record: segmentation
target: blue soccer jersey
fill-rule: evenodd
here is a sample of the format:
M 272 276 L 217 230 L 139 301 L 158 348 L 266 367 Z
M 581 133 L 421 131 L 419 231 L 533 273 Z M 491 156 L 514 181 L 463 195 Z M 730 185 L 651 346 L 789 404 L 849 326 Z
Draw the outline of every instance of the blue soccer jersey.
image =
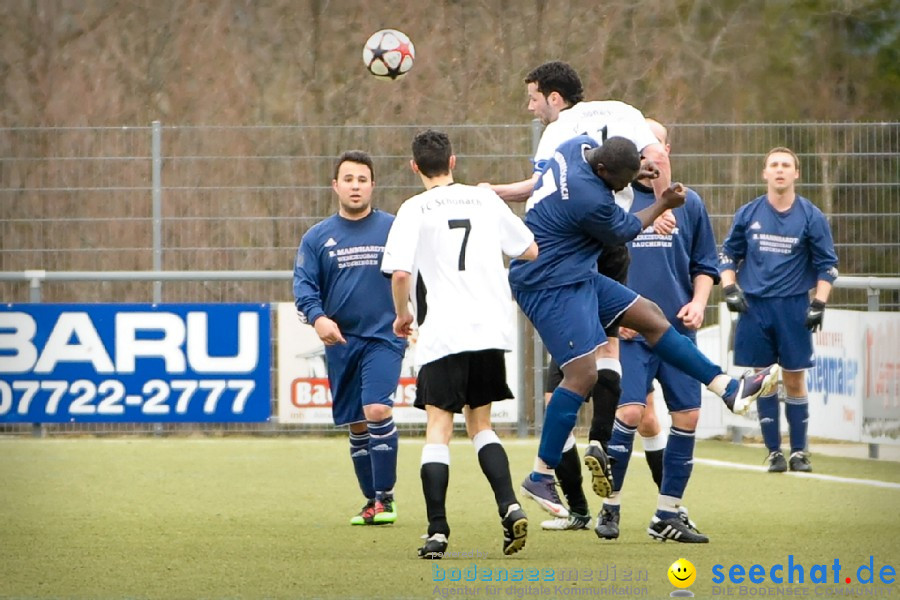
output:
M 708 275 L 718 283 L 717 250 L 713 231 L 705 206 L 697 193 L 688 188 L 685 204 L 672 210 L 676 220 L 675 230 L 670 234 L 657 234 L 650 225 L 628 244 L 631 260 L 628 272 L 628 287 L 659 305 L 669 321 L 681 332 L 692 336 L 693 332 L 685 327 L 676 315 L 683 306 L 693 299 L 693 279 L 700 274 Z M 634 201 L 629 212 L 636 213 L 655 203 L 654 190 L 634 182 Z
M 303 236 L 294 265 L 293 289 L 297 308 L 311 325 L 318 317 L 325 315 L 336 322 L 344 335 L 382 339 L 395 344 L 399 348 L 405 347 L 405 341 L 393 334 L 394 313 L 390 280 L 382 275 L 380 268 L 386 240 L 394 219 L 392 215 L 374 209 L 371 214 L 360 220 L 349 220 L 335 214 L 315 225 Z
M 822 211 L 804 197 L 797 196 L 791 207 L 783 212 L 776 211 L 764 194 L 743 206 L 736 213 L 732 227 L 724 243 L 720 257 L 719 270 L 737 270 L 737 282 L 746 294 L 761 297 L 785 297 L 808 293 L 819 279 L 831 283 L 837 278 L 837 258 L 829 225 Z
M 512 260 L 509 279 L 513 290 L 530 290 L 545 289 L 587 280 L 597 274 L 597 260 L 603 244 L 622 244 L 630 240 L 641 231 L 641 224 L 638 218 L 624 211 L 616 205 L 612 191 L 605 182 L 595 175 L 584 156 L 585 150 L 599 146 L 590 136 L 579 136 L 561 144 L 546 166 L 529 200 L 525 223 L 533 231 L 540 255 L 533 261 Z

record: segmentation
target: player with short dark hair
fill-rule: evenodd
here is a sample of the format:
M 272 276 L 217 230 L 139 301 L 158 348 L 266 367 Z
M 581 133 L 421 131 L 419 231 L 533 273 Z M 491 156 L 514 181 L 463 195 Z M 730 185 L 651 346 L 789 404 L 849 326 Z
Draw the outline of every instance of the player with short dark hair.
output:
M 324 344 L 335 425 L 349 425 L 351 457 L 360 488 L 367 500 L 361 512 L 350 520 L 352 525 L 376 525 L 394 523 L 398 517 L 393 493 L 397 469 L 398 433 L 392 417 L 393 398 L 399 378 L 406 342 L 393 333 L 394 312 L 389 283 L 380 272 L 380 260 L 394 216 L 372 208 L 374 173 L 372 159 L 366 152 L 356 150 L 343 153 L 336 162 L 332 187 L 339 201 L 338 212 L 311 227 L 301 239 L 294 266 L 293 289 L 298 314 L 302 322 L 311 324 Z
M 769 472 L 800 471 L 812 471 L 807 448 L 808 395 L 805 371 L 813 366 L 814 351 L 811 334 L 821 328 L 824 312 L 837 272 L 838 261 L 828 221 L 822 211 L 809 200 L 796 193 L 795 183 L 800 176 L 799 158 L 790 148 L 778 147 L 767 152 L 762 173 L 768 192 L 738 209 L 720 255 L 720 272 L 729 311 L 740 313 L 734 337 L 734 364 L 758 368 L 767 362 L 776 362 L 782 367 L 785 392 L 785 416 L 788 423 L 791 452 L 788 464 L 781 450 L 779 403 L 776 393 L 762 395 L 758 401 L 758 413 L 764 441 L 768 448 Z M 814 288 L 813 300 L 808 294 Z
M 658 306 L 596 271 L 596 259 L 603 244 L 619 244 L 629 241 L 666 210 L 684 203 L 684 187 L 673 183 L 651 206 L 629 215 L 614 202 L 613 193 L 629 184 L 639 172 L 640 157 L 632 141 L 612 136 L 600 146 L 591 136 L 579 136 L 560 145 L 547 165 L 529 202 L 531 208 L 524 218 L 542 252 L 534 262 L 512 260 L 509 277 L 516 301 L 540 334 L 551 355 L 562 366 L 563 380 L 550 397 L 533 472 L 523 482 L 522 491 L 555 517 L 567 514 L 556 492 L 554 470 L 559 464 L 565 443 L 574 426 L 577 412 L 597 380 L 594 355 L 596 348 L 607 342 L 603 329 L 616 321 L 641 333 L 656 355 L 700 381 L 722 398 L 730 409 L 742 413 L 760 393 L 768 393 L 777 382 L 777 364 L 755 375 L 747 374 L 739 380 L 726 375 L 703 355 L 691 341 L 672 327 Z M 651 172 L 650 166 L 640 170 L 643 176 Z M 615 171 L 606 165 L 618 165 Z
M 528 99 L 528 109 L 546 126 L 534 155 L 532 177 L 523 181 L 489 186 L 507 201 L 524 201 L 530 196 L 543 169 L 561 143 L 581 134 L 589 134 L 598 144 L 611 137 L 623 137 L 633 142 L 643 156 L 655 164 L 660 175 L 651 182 L 658 198 L 671 183 L 668 154 L 653 134 L 639 110 L 623 102 L 611 100 L 585 102 L 582 82 L 576 70 L 565 62 L 551 61 L 538 66 L 525 77 Z M 591 395 L 594 407 L 588 446 L 585 451 L 584 462 L 592 476 L 592 490 L 603 498 L 611 492 L 612 484 L 605 447 L 610 434 L 621 389 L 622 370 L 619 358 L 617 324 L 608 328 L 608 342 L 598 349 L 596 359 L 597 382 Z M 586 529 L 591 518 L 583 491 L 580 459 L 573 435 L 566 442 L 566 449 L 557 473 L 573 513 L 542 523 L 542 527 L 549 529 Z M 624 245 L 606 244 L 597 262 L 599 272 L 623 284 L 629 259 Z M 665 212 L 653 225 L 660 234 L 670 234 L 675 226 L 670 212 Z M 615 194 L 616 202 L 626 211 L 634 198 L 631 188 L 627 186 Z M 558 365 L 551 359 L 550 380 L 557 374 Z M 554 388 L 558 380 L 549 382 Z
M 450 532 L 445 506 L 450 462 L 449 442 L 453 429 L 453 414 L 464 412 L 467 432 L 475 447 L 480 465 L 493 490 L 504 533 L 502 551 L 509 556 L 525 547 L 528 520 L 515 496 L 505 450 L 490 423 L 491 402 L 513 398 L 506 381 L 504 353 L 511 349 L 513 311 L 502 255 L 532 261 L 538 253 L 532 233 L 497 195 L 486 188 L 455 184 L 452 172 L 456 160 L 447 134 L 431 130 L 419 133 L 412 143 L 411 169 L 420 175 L 426 191 L 406 200 L 399 210 L 386 245 L 382 268 L 391 278 L 396 316 L 394 331 L 401 336 L 410 336 L 414 318 L 419 326 L 415 357 L 418 370 L 416 405 L 427 413 L 426 442 L 422 452 L 420 472 L 428 517 L 427 542 L 417 551 L 420 558 L 439 559 L 447 549 Z
M 692 470 L 695 433 L 701 405 L 701 391 L 699 383 L 682 371 L 662 361 L 637 332 L 622 328 L 620 354 L 624 373 L 623 389 L 608 447 L 613 476 L 613 492 L 604 502 L 594 530 L 601 539 L 616 539 L 619 535 L 621 493 L 631 456 L 635 435 L 648 412 L 653 410 L 648 401 L 653 395 L 653 379 L 660 382 L 672 420 L 672 424 L 661 462 L 657 510 L 647 531 L 654 538 L 699 543 L 708 542 L 687 517 L 682 501 Z M 660 235 L 648 227 L 629 243 L 631 264 L 628 275 L 628 286 L 660 307 L 673 327 L 696 343 L 696 331 L 702 324 L 710 291 L 718 279 L 716 243 L 708 214 L 699 195 L 688 188 L 684 205 L 673 210 L 678 227 L 669 235 Z M 652 204 L 655 199 L 647 178 L 632 183 L 635 197 L 630 212 L 636 212 Z M 669 148 L 666 128 L 657 122 L 647 119 L 659 141 Z M 681 522 L 660 527 L 660 523 L 677 515 Z

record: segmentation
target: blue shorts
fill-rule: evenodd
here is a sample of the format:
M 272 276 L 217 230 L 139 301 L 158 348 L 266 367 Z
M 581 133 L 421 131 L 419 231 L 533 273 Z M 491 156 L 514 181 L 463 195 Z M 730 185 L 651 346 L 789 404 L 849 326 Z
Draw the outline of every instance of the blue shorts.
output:
M 594 278 L 573 284 L 540 290 L 514 290 L 515 299 L 540 335 L 549 353 L 561 367 L 575 359 L 590 353 L 607 340 L 604 329 L 617 320 L 639 298 L 635 292 L 601 274 L 595 274 Z
M 814 352 L 811 332 L 804 326 L 809 303 L 808 294 L 802 294 L 788 297 L 767 298 L 746 295 L 749 311 L 740 315 L 737 322 L 734 341 L 734 363 L 739 366 L 761 368 L 777 363 L 786 371 L 799 371 L 813 367 L 814 361 Z
M 362 338 L 346 335 L 347 344 L 338 344 L 325 347 L 329 383 L 332 395 L 332 411 L 335 425 L 343 425 L 365 421 L 363 406 L 373 404 L 384 404 L 393 407 L 393 397 L 398 384 L 403 356 L 402 351 L 387 341 L 373 338 Z
M 620 360 L 623 374 L 622 381 L 622 392 L 619 402 L 619 406 L 630 404 L 646 405 L 646 395 L 653 390 L 653 379 L 659 380 L 666 404 L 670 412 L 680 412 L 699 409 L 701 405 L 701 386 L 698 381 L 677 368 L 662 361 L 644 341 L 635 341 L 621 340 L 620 345 Z

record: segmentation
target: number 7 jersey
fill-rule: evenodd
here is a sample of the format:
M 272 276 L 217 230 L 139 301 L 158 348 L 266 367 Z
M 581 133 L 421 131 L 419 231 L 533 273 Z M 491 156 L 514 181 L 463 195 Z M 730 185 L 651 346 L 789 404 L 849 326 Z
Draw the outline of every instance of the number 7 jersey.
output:
M 419 330 L 415 354 L 417 367 L 452 354 L 489 349 L 510 350 L 513 336 L 511 296 L 502 255 L 516 257 L 525 252 L 533 241 L 533 233 L 491 189 L 459 184 L 434 187 L 405 201 L 399 209 L 387 239 L 381 269 L 387 275 L 399 270 L 413 275 L 413 305 Z

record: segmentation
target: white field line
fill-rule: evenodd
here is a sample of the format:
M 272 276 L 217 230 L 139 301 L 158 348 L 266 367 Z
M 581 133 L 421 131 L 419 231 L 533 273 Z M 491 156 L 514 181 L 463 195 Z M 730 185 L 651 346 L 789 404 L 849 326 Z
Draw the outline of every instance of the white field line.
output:
M 787 472 L 780 475 L 785 476 L 856 485 L 860 485 L 888 489 L 900 490 L 900 483 L 888 482 L 877 480 L 843 477 L 814 473 Z M 725 461 L 695 457 L 693 463 L 714 467 L 765 473 L 769 476 L 766 465 L 750 465 Z M 507 439 L 502 442 L 506 445 L 514 445 L 535 444 L 534 440 L 524 439 L 517 439 L 511 440 Z M 470 444 L 469 440 L 453 439 L 450 444 Z M 401 443 L 424 443 L 419 440 L 402 439 Z M 644 453 L 635 451 L 633 457 L 644 458 Z

